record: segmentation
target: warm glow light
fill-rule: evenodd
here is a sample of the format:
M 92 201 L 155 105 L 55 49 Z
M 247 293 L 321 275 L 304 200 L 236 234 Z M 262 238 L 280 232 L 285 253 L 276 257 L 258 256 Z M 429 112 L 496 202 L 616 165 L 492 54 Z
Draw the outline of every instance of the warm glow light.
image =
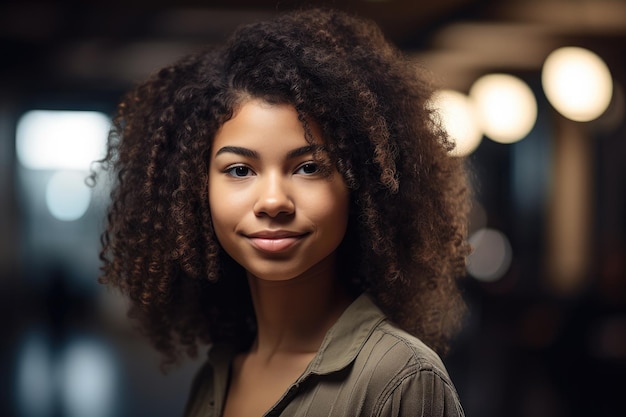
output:
M 592 52 L 583 48 L 575 47 L 563 47 L 552 52 L 545 61 L 542 71 L 542 82 L 545 93 L 550 103 L 564 116 L 575 121 L 588 121 L 598 118 L 607 108 L 611 99 L 613 88 L 612 78 L 608 68 L 601 58 Z
M 91 200 L 91 189 L 85 184 L 86 173 L 74 171 L 59 171 L 54 174 L 49 181 L 46 188 L 46 204 L 51 214 L 56 218 L 63 221 L 73 221 L 78 219 L 84 215 L 88 208 Z
M 535 123 L 537 115 L 537 104 L 533 93 L 526 83 L 514 76 L 506 74 L 491 74 L 482 77 L 475 82 L 470 89 L 470 95 L 476 104 L 476 108 L 481 122 L 482 129 L 489 138 L 499 143 L 512 143 L 523 139 L 531 130 Z
M 87 111 L 54 111 L 34 110 L 24 114 L 18 122 L 16 130 L 16 148 L 18 159 L 23 166 L 32 169 L 74 169 L 87 170 L 92 162 L 99 159 L 103 156 L 110 124 L 108 117 L 102 113 Z
M 469 242 L 472 247 L 472 252 L 468 258 L 468 262 L 467 269 L 468 273 L 478 280 L 488 282 L 496 281 L 503 277 L 508 270 L 512 260 L 512 252 L 510 244 L 506 236 L 502 233 L 494 229 L 484 228 L 477 231 L 470 236 Z
M 437 110 L 441 123 L 448 133 L 451 139 L 456 145 L 451 154 L 455 156 L 466 156 L 473 152 L 478 146 L 482 139 L 482 132 L 479 127 L 475 110 L 472 102 L 466 95 L 452 90 L 440 90 L 432 97 L 431 102 L 432 108 Z

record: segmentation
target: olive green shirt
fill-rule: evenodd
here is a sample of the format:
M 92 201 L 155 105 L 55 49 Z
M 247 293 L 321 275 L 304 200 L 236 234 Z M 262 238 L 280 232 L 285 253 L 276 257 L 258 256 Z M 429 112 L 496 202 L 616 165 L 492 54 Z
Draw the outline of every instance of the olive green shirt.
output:
M 346 310 L 326 335 L 318 352 L 305 371 L 291 386 L 276 404 L 267 412 L 266 416 L 309 417 L 376 416 L 465 416 L 456 391 L 440 358 L 420 340 L 393 325 L 367 295 L 361 295 Z M 195 377 L 190 396 L 185 412 L 184 417 L 218 417 L 222 414 L 228 386 L 230 363 L 235 353 L 222 346 L 216 346 L 210 350 L 208 360 Z

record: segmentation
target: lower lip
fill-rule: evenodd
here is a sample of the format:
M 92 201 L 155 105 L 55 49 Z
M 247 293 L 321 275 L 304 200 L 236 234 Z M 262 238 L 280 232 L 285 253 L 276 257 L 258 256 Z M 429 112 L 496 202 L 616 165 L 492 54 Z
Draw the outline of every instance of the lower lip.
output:
M 254 247 L 261 251 L 271 253 L 277 253 L 282 252 L 287 250 L 293 246 L 302 239 L 302 236 L 295 236 L 293 237 L 289 237 L 272 239 L 268 238 L 250 238 L 251 241 Z

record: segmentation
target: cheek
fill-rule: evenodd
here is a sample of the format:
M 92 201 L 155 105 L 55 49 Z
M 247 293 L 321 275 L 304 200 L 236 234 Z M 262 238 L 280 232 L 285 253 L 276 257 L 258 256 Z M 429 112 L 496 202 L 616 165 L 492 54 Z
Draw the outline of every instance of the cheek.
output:
M 344 234 L 348 224 L 349 208 L 348 198 L 342 195 L 341 197 L 340 204 L 336 204 L 334 211 L 335 213 L 333 221 L 336 227 L 342 231 L 341 233 Z
M 209 186 L 208 193 L 210 213 L 214 228 L 219 238 L 219 231 L 225 228 L 232 220 L 233 209 L 237 206 L 230 201 L 229 200 L 229 196 L 220 185 L 214 181 L 209 181 Z
M 240 212 L 248 206 L 249 202 L 246 197 L 245 193 L 222 192 L 218 189 L 209 189 L 209 203 L 211 212 L 213 216 L 225 216 L 227 217 L 232 216 L 236 213 Z
M 339 234 L 344 234 L 348 222 L 349 202 L 349 196 L 346 188 L 337 186 L 328 191 L 324 197 L 319 199 L 314 203 L 317 207 L 317 212 L 318 222 L 325 224 L 330 231 Z

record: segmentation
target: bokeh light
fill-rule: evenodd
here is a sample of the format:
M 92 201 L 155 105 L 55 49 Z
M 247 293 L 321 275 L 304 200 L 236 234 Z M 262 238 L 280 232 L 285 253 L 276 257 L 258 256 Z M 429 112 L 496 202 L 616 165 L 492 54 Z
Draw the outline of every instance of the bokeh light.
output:
M 50 411 L 53 407 L 54 397 L 54 374 L 49 346 L 46 339 L 41 331 L 34 330 L 26 336 L 17 361 L 16 384 L 17 392 L 16 399 L 20 417 L 45 417 L 50 415 Z
M 77 340 L 68 346 L 61 363 L 60 379 L 62 390 L 61 396 L 68 417 L 113 417 L 116 400 L 116 384 L 115 363 L 110 353 L 101 345 L 93 341 L 85 340 Z
M 86 173 L 79 171 L 58 171 L 52 175 L 46 187 L 46 205 L 50 213 L 56 218 L 63 221 L 73 221 L 82 217 L 89 207 L 91 199 L 91 189 L 85 184 Z
M 535 124 L 537 116 L 537 103 L 532 91 L 525 82 L 518 78 L 508 74 L 489 74 L 478 79 L 471 87 L 469 95 L 475 103 L 481 126 L 486 136 L 499 143 L 512 143 L 520 140 L 527 136 Z
M 472 247 L 472 252 L 468 258 L 467 270 L 470 275 L 480 281 L 489 282 L 493 282 L 502 278 L 509 268 L 512 260 L 512 250 L 508 239 L 503 233 L 497 230 L 489 228 L 483 228 L 470 235 L 469 242 Z
M 99 159 L 104 155 L 107 137 L 110 127 L 110 120 L 104 113 L 90 111 L 69 111 L 33 110 L 26 113 L 19 119 L 16 130 L 16 150 L 19 162 L 25 167 L 32 169 L 70 169 L 87 170 L 92 162 Z
M 482 139 L 483 134 L 478 124 L 476 112 L 472 102 L 469 97 L 457 91 L 444 89 L 439 91 L 434 94 L 431 100 L 431 107 L 436 110 L 442 124 L 448 133 L 450 138 L 456 145 L 451 154 L 455 156 L 465 156 L 471 154 L 479 145 Z
M 607 108 L 611 100 L 613 88 L 613 84 L 610 72 L 607 66 L 599 56 L 589 50 L 578 47 L 563 47 L 552 52 L 545 61 L 542 70 L 542 84 L 547 98 L 554 108 L 564 116 L 572 120 L 581 122 L 588 121 L 598 118 Z

